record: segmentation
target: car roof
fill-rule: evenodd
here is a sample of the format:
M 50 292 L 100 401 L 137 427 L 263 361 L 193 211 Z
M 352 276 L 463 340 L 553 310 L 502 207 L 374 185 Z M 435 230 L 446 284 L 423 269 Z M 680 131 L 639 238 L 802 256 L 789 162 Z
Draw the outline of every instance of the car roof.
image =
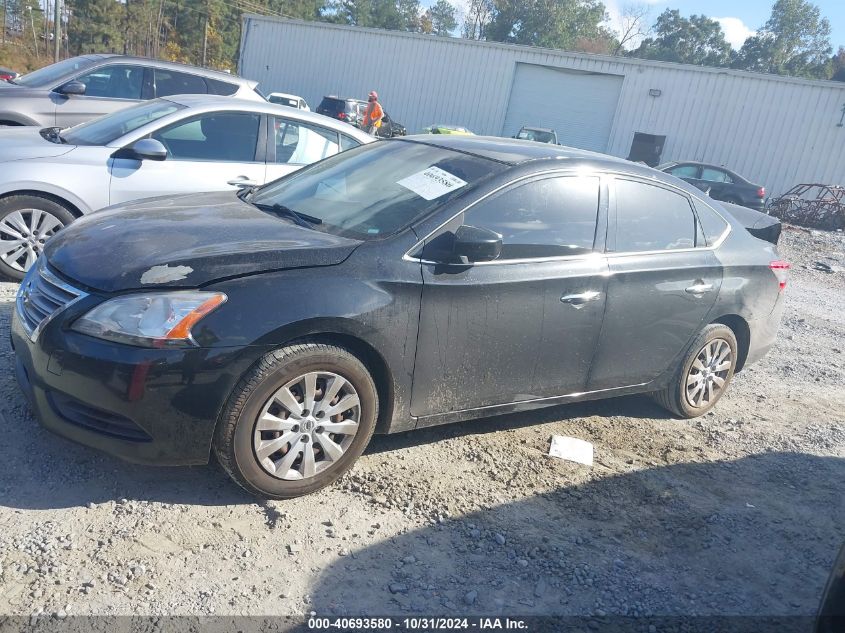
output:
M 80 56 L 87 59 L 96 60 L 110 59 L 108 61 L 117 61 L 121 63 L 141 63 L 148 66 L 177 71 L 188 72 L 206 77 L 253 87 L 257 85 L 256 81 L 249 80 L 234 74 L 224 72 L 187 64 L 166 61 L 139 56 L 133 56 L 114 54 L 92 54 Z
M 161 98 L 198 111 L 224 109 L 273 114 L 277 114 L 288 119 L 292 118 L 335 130 L 364 142 L 372 141 L 373 137 L 358 129 L 344 122 L 323 115 L 278 104 L 263 101 L 216 95 L 208 95 L 186 94 Z
M 497 137 L 450 135 L 415 135 L 403 138 L 409 140 L 473 154 L 500 162 L 515 165 L 530 161 L 556 159 L 583 160 L 612 164 L 616 170 L 621 167 L 639 167 L 628 161 L 600 153 L 563 146 L 544 144 L 523 140 Z
M 545 128 L 529 126 L 524 126 L 520 129 L 526 130 L 543 132 L 552 133 L 554 132 L 554 130 L 549 128 Z
M 294 99 L 303 99 L 300 96 L 289 93 L 288 93 L 273 91 L 268 94 L 268 98 L 270 96 L 276 96 Z

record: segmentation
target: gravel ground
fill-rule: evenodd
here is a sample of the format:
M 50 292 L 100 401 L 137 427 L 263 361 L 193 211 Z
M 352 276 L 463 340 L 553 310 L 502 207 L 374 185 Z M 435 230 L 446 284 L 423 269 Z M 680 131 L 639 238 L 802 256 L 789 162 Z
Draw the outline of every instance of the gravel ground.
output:
M 643 396 L 555 408 L 375 439 L 365 455 L 339 484 L 316 495 L 287 502 L 257 502 L 231 483 L 217 466 L 171 469 L 132 466 L 54 436 L 38 427 L 13 380 L 13 357 L 4 333 L 0 345 L 0 615 L 120 614 L 155 615 L 395 614 L 740 615 L 805 615 L 813 613 L 836 551 L 845 538 L 845 355 L 845 237 L 791 228 L 784 232 L 780 252 L 793 263 L 785 318 L 777 347 L 761 362 L 740 374 L 713 413 L 693 421 L 673 420 Z M 597 460 L 592 469 L 545 456 L 552 434 L 572 435 L 594 443 Z M 0 332 L 6 333 L 16 286 L 0 284 Z M 834 272 L 815 269 L 816 262 L 826 263 Z

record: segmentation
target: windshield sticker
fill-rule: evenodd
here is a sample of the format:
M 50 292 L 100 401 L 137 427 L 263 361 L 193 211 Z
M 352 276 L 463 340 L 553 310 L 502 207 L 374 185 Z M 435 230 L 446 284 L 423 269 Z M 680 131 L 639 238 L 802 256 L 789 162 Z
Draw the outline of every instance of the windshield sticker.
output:
M 467 182 L 437 167 L 432 166 L 422 171 L 398 181 L 397 184 L 411 191 L 426 200 L 432 200 L 465 186 Z

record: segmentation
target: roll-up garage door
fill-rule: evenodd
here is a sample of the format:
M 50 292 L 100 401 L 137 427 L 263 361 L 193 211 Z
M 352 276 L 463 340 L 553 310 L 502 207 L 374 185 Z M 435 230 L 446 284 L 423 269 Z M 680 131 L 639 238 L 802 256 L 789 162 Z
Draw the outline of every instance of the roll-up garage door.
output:
M 555 129 L 561 144 L 578 148 L 602 152 L 606 151 L 623 80 L 623 76 L 582 72 L 529 64 L 517 63 L 503 131 L 504 136 L 514 136 L 523 125 Z

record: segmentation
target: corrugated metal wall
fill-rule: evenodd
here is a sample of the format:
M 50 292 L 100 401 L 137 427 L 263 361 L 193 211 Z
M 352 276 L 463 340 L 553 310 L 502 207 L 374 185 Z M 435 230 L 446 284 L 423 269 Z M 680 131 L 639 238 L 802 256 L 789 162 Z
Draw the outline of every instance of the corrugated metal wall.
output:
M 516 64 L 520 62 L 625 76 L 606 152 L 627 157 L 635 131 L 668 137 L 662 160 L 697 160 L 726 165 L 777 195 L 798 182 L 819 181 L 845 185 L 845 128 L 837 127 L 845 100 L 845 84 L 799 80 L 725 70 L 570 53 L 540 49 L 257 16 L 245 16 L 239 74 L 258 81 L 265 92 L 275 90 L 300 94 L 315 108 L 324 94 L 334 94 L 364 98 L 369 89 L 378 90 L 386 110 L 412 133 L 431 123 L 461 124 L 481 134 L 502 135 Z M 648 95 L 652 88 L 661 91 L 659 98 Z

